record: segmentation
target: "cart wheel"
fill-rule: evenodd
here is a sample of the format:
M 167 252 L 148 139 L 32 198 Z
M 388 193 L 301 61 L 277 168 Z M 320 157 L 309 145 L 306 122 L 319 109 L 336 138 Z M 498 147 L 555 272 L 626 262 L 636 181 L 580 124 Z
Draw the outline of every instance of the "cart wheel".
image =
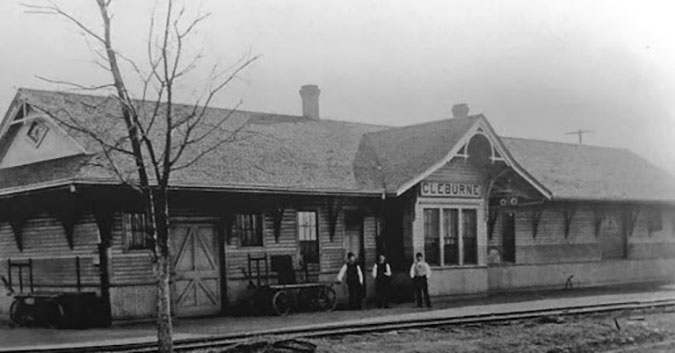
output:
M 287 315 L 290 311 L 290 299 L 288 295 L 285 291 L 277 291 L 272 298 L 272 305 L 274 313 L 279 316 L 283 316 Z
M 21 300 L 15 299 L 12 303 L 10 307 L 10 319 L 18 325 L 23 326 L 27 324 L 26 313 L 27 315 L 27 305 Z
M 34 308 L 34 312 L 35 322 L 37 325 L 55 328 L 55 327 L 59 327 L 62 322 L 63 314 L 63 308 L 59 303 L 52 299 L 37 300 Z
M 45 323 L 51 327 L 60 328 L 67 324 L 70 326 L 74 323 L 68 323 L 64 322 L 64 309 L 62 305 L 58 302 L 54 300 L 51 300 L 46 303 L 45 310 L 46 308 Z
M 327 311 L 331 311 L 335 310 L 337 303 L 337 299 L 335 291 L 330 287 L 323 287 L 320 292 L 319 297 L 320 305 L 321 309 Z

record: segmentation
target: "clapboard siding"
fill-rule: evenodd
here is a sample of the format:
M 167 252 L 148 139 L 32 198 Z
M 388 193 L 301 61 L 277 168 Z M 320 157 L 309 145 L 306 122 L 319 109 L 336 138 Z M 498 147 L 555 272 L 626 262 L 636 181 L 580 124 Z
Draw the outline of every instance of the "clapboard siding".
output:
M 569 204 L 548 204 L 536 207 L 542 212 L 535 238 L 533 233 L 532 216 L 536 208 L 517 207 L 509 210 L 516 212 L 516 264 L 538 264 L 595 261 L 602 261 L 601 237 L 622 237 L 622 216 L 623 206 L 612 204 L 599 205 Z M 675 257 L 675 231 L 671 225 L 671 210 L 663 210 L 662 230 L 650 233 L 648 229 L 648 218 L 644 207 L 640 209 L 632 234 L 627 239 L 628 246 L 627 253 L 629 259 L 642 259 Z M 496 222 L 492 236 L 488 241 L 488 250 L 501 251 L 501 222 L 502 218 L 501 213 Z M 569 233 L 565 237 L 564 209 L 575 209 L 570 226 Z M 597 210 L 602 210 L 602 222 L 597 236 L 595 229 L 595 222 Z
M 377 218 L 372 216 L 369 216 L 364 219 L 364 238 L 365 258 L 365 262 L 366 268 L 370 268 L 376 262 L 377 252 Z
M 377 219 L 373 200 L 354 198 L 342 198 L 335 204 L 335 199 L 322 196 L 295 196 L 290 201 L 271 195 L 257 195 L 242 208 L 242 212 L 261 212 L 264 218 L 263 247 L 242 247 L 236 234 L 221 228 L 218 236 L 234 235 L 223 241 L 225 245 L 221 258 L 224 263 L 224 274 L 228 298 L 237 298 L 244 294 L 248 261 L 248 256 L 261 256 L 290 255 L 299 274 L 298 281 L 305 281 L 298 259 L 299 251 L 297 224 L 297 211 L 317 211 L 320 263 L 310 267 L 311 276 L 309 280 L 331 280 L 337 273 L 345 260 L 344 237 L 344 209 L 359 210 L 364 216 L 363 229 L 366 269 L 371 267 L 375 260 L 377 247 Z M 98 264 L 100 238 L 97 225 L 92 214 L 88 212 L 77 221 L 74 230 L 74 249 L 69 248 L 61 222 L 47 214 L 42 214 L 27 221 L 23 230 L 24 252 L 18 251 L 11 226 L 5 222 L 0 225 L 0 271 L 6 274 L 6 259 L 33 259 L 36 289 L 57 290 L 66 286 L 76 287 L 75 258 L 80 256 L 81 284 L 84 289 L 98 291 L 100 287 L 100 274 Z M 113 216 L 109 254 L 110 286 L 112 313 L 115 319 L 146 317 L 154 312 L 154 285 L 156 278 L 150 250 L 126 250 L 124 214 L 119 207 Z M 183 222 L 198 222 L 223 227 L 223 215 L 215 212 L 220 206 L 208 209 L 179 204 L 171 206 L 171 222 L 175 224 Z M 279 237 L 275 237 L 274 211 L 279 204 L 285 205 Z M 329 211 L 334 204 L 339 206 L 334 231 L 331 235 Z M 239 204 L 234 202 L 227 207 L 237 213 Z M 270 270 L 271 281 L 276 281 L 276 273 Z
M 484 177 L 480 169 L 476 167 L 466 159 L 458 157 L 455 157 L 444 166 L 435 171 L 424 180 L 428 181 L 432 181 L 455 182 L 459 183 L 463 182 L 468 183 L 482 183 Z
M 31 259 L 33 264 L 33 282 L 36 290 L 59 288 L 64 291 L 76 290 L 77 279 L 76 258 L 80 257 L 80 282 L 83 286 L 92 287 L 99 286 L 100 276 L 97 264 L 98 229 L 92 215 L 86 214 L 79 218 L 74 226 L 73 235 L 73 250 L 69 247 L 63 227 L 56 217 L 43 213 L 27 220 L 22 229 L 23 245 L 23 251 L 19 252 L 11 226 L 6 222 L 0 223 L 0 275 L 7 276 L 7 260 L 18 261 Z M 18 272 L 12 272 L 14 282 L 18 284 Z M 28 273 L 23 273 L 24 284 L 28 285 Z
M 19 252 L 12 229 L 8 222 L 0 222 L 0 258 L 27 258 L 73 256 L 92 256 L 99 242 L 98 231 L 92 215 L 86 215 L 80 218 L 75 225 L 73 235 L 74 245 L 73 250 L 69 247 L 63 227 L 55 217 L 45 214 L 41 214 L 28 220 L 23 227 L 23 251 Z
M 123 214 L 119 212 L 114 215 L 112 231 L 111 252 L 110 250 L 111 257 L 110 261 L 111 265 L 111 286 L 135 285 L 155 283 L 155 277 L 154 272 L 152 258 L 150 250 L 125 250 L 125 234 L 123 218 Z
M 344 211 L 340 210 L 336 221 L 334 233 L 331 237 L 330 231 L 329 212 L 327 199 L 323 197 L 308 197 L 297 200 L 292 206 L 285 209 L 281 224 L 280 238 L 274 239 L 274 223 L 272 214 L 263 212 L 265 219 L 263 247 L 240 247 L 238 238 L 232 238 L 226 246 L 226 265 L 228 279 L 239 279 L 243 278 L 248 266 L 248 256 L 277 255 L 291 255 L 296 269 L 300 272 L 297 226 L 297 211 L 317 211 L 320 264 L 317 270 L 323 274 L 332 273 L 336 274 L 344 262 L 346 253 L 343 246 L 344 226 Z M 375 234 L 374 217 L 365 217 L 364 222 L 364 232 L 365 246 L 367 250 L 367 263 L 372 264 L 374 260 L 376 243 Z M 358 200 L 344 199 L 341 204 L 342 208 L 355 208 L 363 210 L 366 214 L 374 212 L 362 201 Z M 273 278 L 275 273 L 271 272 Z
M 144 253 L 128 254 L 118 254 L 112 257 L 112 278 L 111 283 L 112 285 L 135 284 L 154 283 L 155 279 L 152 258 L 149 252 Z
M 322 274 L 323 279 L 337 274 L 345 259 L 345 252 L 343 243 L 344 229 L 344 208 L 361 210 L 365 216 L 363 225 L 366 268 L 373 265 L 376 255 L 376 243 L 377 221 L 371 204 L 366 200 L 345 198 L 341 200 L 334 235 L 330 235 L 329 208 L 329 200 L 325 197 L 309 197 L 296 198 L 285 206 L 279 237 L 275 239 L 275 231 L 273 206 L 279 204 L 279 200 L 273 196 L 264 197 L 258 196 L 253 201 L 241 208 L 242 212 L 261 213 L 263 217 L 263 246 L 251 247 L 242 246 L 236 233 L 221 229 L 220 235 L 231 234 L 225 241 L 225 252 L 222 257 L 225 262 L 225 280 L 234 282 L 248 279 L 248 257 L 274 256 L 279 255 L 291 255 L 298 274 L 298 281 L 305 281 L 299 258 L 297 223 L 297 211 L 317 211 L 320 266 L 310 266 L 310 272 Z M 117 213 L 114 218 L 111 257 L 111 283 L 113 287 L 135 286 L 154 283 L 155 279 L 150 251 L 133 251 L 125 250 L 123 213 Z M 211 223 L 222 227 L 221 219 L 215 216 L 213 210 L 202 210 L 176 204 L 171 213 L 173 223 L 188 222 L 198 222 Z M 273 283 L 278 275 L 271 269 L 271 262 L 267 262 L 270 266 L 270 279 Z M 237 212 L 239 204 L 229 206 Z M 228 292 L 228 297 L 237 297 L 237 294 Z M 316 280 L 317 276 L 311 276 L 311 280 Z M 253 269 L 253 277 L 257 270 Z

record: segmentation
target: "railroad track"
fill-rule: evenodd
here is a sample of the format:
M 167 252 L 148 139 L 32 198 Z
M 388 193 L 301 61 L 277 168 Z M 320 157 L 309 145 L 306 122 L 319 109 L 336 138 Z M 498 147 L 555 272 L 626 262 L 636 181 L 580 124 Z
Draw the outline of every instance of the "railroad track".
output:
M 470 315 L 459 317 L 446 317 L 414 319 L 394 322 L 366 322 L 358 324 L 350 323 L 349 324 L 339 323 L 318 326 L 314 328 L 290 328 L 274 331 L 265 331 L 199 338 L 180 339 L 175 341 L 175 352 L 188 352 L 192 350 L 214 348 L 227 348 L 258 337 L 308 338 L 327 337 L 390 331 L 395 330 L 454 325 L 498 322 L 537 318 L 547 316 L 554 316 L 577 315 L 625 310 L 668 307 L 675 306 L 675 299 L 663 299 L 661 300 L 638 301 L 604 304 L 571 306 L 558 308 L 528 310 L 503 313 Z M 72 352 L 76 353 L 113 352 L 134 352 L 143 353 L 156 351 L 156 343 L 152 342 L 132 343 L 111 345 L 103 347 L 94 346 L 54 348 L 31 348 L 11 350 L 2 350 L 2 353 L 59 353 Z

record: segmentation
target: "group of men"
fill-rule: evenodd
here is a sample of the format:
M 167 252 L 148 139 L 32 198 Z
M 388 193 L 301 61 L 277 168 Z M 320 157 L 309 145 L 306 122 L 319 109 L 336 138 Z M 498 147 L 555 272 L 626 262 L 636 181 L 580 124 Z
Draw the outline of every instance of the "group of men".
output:
M 350 252 L 347 255 L 347 260 L 339 272 L 336 280 L 341 283 L 346 282 L 349 294 L 349 308 L 355 310 L 361 309 L 361 305 L 363 293 L 364 276 L 360 266 L 354 253 Z M 410 269 L 410 275 L 414 290 L 415 299 L 418 307 L 422 307 L 423 303 L 428 307 L 432 307 L 428 292 L 428 279 L 431 274 L 431 270 L 428 264 L 424 261 L 424 257 L 421 253 L 417 253 L 414 261 Z M 371 275 L 375 281 L 375 288 L 377 304 L 379 308 L 389 308 L 389 304 L 391 291 L 391 279 L 392 273 L 391 268 L 385 256 L 386 255 L 380 254 L 377 261 L 373 266 Z

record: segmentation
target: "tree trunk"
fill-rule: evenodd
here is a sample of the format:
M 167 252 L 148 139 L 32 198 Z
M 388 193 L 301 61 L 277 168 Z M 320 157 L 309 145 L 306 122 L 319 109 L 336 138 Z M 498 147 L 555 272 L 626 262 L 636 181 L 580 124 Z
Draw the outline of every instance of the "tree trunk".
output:
M 156 265 L 158 275 L 157 296 L 157 324 L 158 346 L 158 351 L 164 353 L 173 352 L 172 330 L 171 309 L 170 274 L 170 267 L 169 258 L 160 255 L 157 260 Z
M 173 352 L 171 307 L 171 290 L 170 286 L 171 270 L 171 265 L 168 242 L 169 238 L 169 216 L 167 192 L 167 187 L 160 186 L 154 198 L 154 219 L 157 260 L 156 258 L 157 290 L 157 319 L 158 351 L 164 353 Z

